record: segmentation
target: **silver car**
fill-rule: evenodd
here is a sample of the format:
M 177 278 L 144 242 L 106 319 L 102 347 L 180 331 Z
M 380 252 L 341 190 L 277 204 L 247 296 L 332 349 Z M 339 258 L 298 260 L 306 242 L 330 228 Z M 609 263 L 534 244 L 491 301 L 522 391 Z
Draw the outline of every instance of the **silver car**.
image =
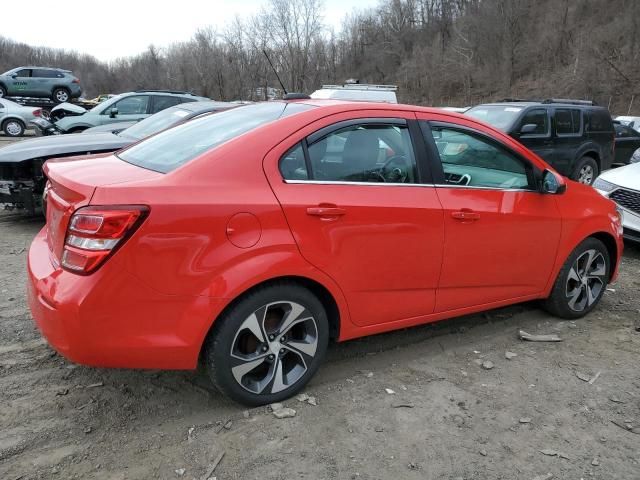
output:
M 41 108 L 26 107 L 10 101 L 5 98 L 0 98 L 0 127 L 6 136 L 17 137 L 24 135 L 25 130 L 31 121 L 41 116 L 42 112 Z

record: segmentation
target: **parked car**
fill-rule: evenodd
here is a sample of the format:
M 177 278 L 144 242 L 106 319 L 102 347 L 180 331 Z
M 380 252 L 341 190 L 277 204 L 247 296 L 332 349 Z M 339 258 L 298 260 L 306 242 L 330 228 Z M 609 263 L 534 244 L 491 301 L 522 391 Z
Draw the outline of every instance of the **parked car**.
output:
M 615 120 L 614 123 L 614 128 L 616 133 L 615 144 L 615 157 L 614 164 L 623 165 L 631 163 L 632 156 L 640 147 L 640 132 Z
M 0 98 L 0 127 L 6 136 L 17 137 L 24 135 L 25 130 L 31 121 L 42 116 L 42 111 L 40 108 L 26 107 L 13 102 L 4 98 Z
M 624 237 L 629 240 L 640 242 L 640 163 L 633 163 L 633 164 L 610 170 L 600 175 L 592 185 L 599 193 L 612 200 L 623 210 L 623 217 Z
M 136 121 L 147 117 L 170 107 L 186 102 L 205 101 L 210 99 L 204 97 L 200 97 L 187 92 L 148 90 L 139 90 L 118 95 L 107 100 L 87 111 L 76 105 L 65 104 L 52 109 L 51 116 L 57 128 L 64 133 L 78 133 L 88 128 L 109 123 Z
M 309 96 L 313 99 L 332 99 L 357 101 L 380 102 L 397 103 L 397 98 L 396 94 L 398 87 L 394 85 L 380 85 L 353 83 L 346 83 L 342 85 L 323 85 L 322 88 L 317 90 Z
M 385 104 L 308 100 L 258 103 L 193 120 L 160 133 L 109 156 L 49 160 L 44 167 L 50 182 L 46 225 L 35 238 L 28 253 L 28 302 L 38 327 L 56 350 L 76 363 L 104 367 L 194 369 L 202 358 L 214 383 L 231 398 L 252 406 L 283 400 L 299 391 L 319 368 L 330 338 L 341 341 L 541 298 L 549 311 L 563 318 L 578 319 L 596 307 L 608 282 L 615 280 L 623 247 L 621 220 L 614 204 L 589 187 L 565 179 L 514 139 L 474 119 L 423 107 Z
M 54 102 L 62 103 L 81 96 L 82 90 L 79 79 L 75 77 L 71 71 L 54 68 L 40 67 L 19 67 L 8 71 L 0 75 L 0 97 L 13 96 L 23 96 L 51 98 Z
M 111 98 L 115 96 L 114 94 L 101 94 L 96 97 L 92 99 L 86 100 L 85 99 L 85 103 L 88 103 L 96 105 Z
M 622 124 L 632 128 L 636 130 L 636 131 L 640 131 L 640 117 L 636 116 L 618 116 L 614 119 Z
M 52 136 L 31 139 L 11 144 L 0 148 L 0 202 L 13 208 L 24 209 L 27 214 L 34 214 L 40 207 L 46 181 L 42 168 L 43 163 L 51 158 L 98 153 L 112 152 L 127 146 L 157 132 L 200 115 L 236 107 L 232 104 L 221 102 L 205 101 L 207 102 L 189 102 L 172 107 L 145 119 L 116 134 L 110 132 L 84 133 L 77 135 Z
M 610 114 L 606 108 L 593 105 L 593 102 L 570 100 L 552 100 L 541 101 L 507 101 L 498 103 L 479 105 L 468 110 L 465 114 L 488 123 L 504 131 L 540 156 L 562 174 L 581 183 L 590 185 L 599 173 L 610 168 L 614 160 L 614 140 L 615 134 Z

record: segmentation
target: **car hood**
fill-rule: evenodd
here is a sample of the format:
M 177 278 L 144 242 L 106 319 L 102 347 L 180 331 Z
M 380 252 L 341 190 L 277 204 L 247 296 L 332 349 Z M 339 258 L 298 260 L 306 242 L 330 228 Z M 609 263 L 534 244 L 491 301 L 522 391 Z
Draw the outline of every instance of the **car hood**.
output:
M 608 170 L 602 173 L 599 178 L 615 185 L 634 190 L 640 191 L 640 162 L 617 168 Z
M 136 140 L 109 133 L 96 133 L 92 134 L 75 134 L 46 136 L 17 142 L 0 148 L 0 163 L 15 163 L 31 159 L 70 155 L 84 154 L 88 152 L 109 151 L 115 151 L 132 143 Z
M 74 116 L 81 115 L 87 112 L 87 110 L 80 106 L 66 102 L 58 105 L 51 109 L 50 113 L 51 119 L 56 119 L 63 115 L 67 115 Z

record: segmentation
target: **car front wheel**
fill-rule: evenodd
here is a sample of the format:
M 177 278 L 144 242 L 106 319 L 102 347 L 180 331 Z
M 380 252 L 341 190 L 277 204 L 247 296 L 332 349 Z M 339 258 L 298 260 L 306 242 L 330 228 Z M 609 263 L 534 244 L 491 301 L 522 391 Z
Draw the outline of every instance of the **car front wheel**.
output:
M 584 241 L 574 250 L 566 261 L 559 273 L 550 296 L 545 301 L 545 308 L 551 313 L 561 318 L 574 319 L 583 317 L 596 307 L 605 292 L 610 272 L 610 259 L 608 251 L 604 244 L 599 239 L 589 238 Z
M 12 137 L 19 137 L 23 135 L 25 130 L 25 126 L 21 121 L 14 119 L 9 119 L 4 122 L 2 126 L 3 132 L 4 130 L 5 135 Z
M 68 90 L 64 88 L 58 88 L 53 91 L 52 95 L 52 99 L 57 103 L 64 103 L 69 101 L 70 97 Z
M 250 406 L 257 406 L 281 401 L 300 391 L 317 370 L 325 355 L 328 342 L 328 319 L 323 305 L 313 293 L 298 284 L 284 282 L 259 288 L 244 297 L 234 305 L 218 320 L 207 340 L 205 348 L 205 361 L 209 376 L 219 390 L 237 402 Z

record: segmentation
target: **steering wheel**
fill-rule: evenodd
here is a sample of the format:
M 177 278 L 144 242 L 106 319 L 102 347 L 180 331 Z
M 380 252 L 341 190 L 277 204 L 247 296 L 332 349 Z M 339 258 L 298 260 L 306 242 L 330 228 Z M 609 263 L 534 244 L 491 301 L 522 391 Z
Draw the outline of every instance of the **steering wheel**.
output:
M 395 183 L 403 183 L 408 179 L 410 165 L 406 156 L 402 155 L 395 155 L 386 160 L 386 161 L 380 168 L 373 172 L 374 174 L 384 182 Z

